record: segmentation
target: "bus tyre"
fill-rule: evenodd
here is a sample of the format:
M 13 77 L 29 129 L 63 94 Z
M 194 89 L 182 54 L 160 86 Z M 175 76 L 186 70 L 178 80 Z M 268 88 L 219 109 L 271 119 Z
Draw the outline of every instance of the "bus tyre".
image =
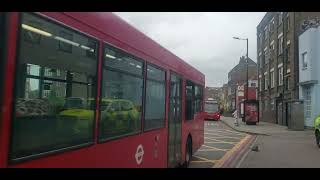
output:
M 192 143 L 190 138 L 188 138 L 186 145 L 185 161 L 185 166 L 186 168 L 189 167 L 190 162 L 192 158 Z
M 320 149 L 320 134 L 318 130 L 315 132 L 316 142 L 317 145 Z

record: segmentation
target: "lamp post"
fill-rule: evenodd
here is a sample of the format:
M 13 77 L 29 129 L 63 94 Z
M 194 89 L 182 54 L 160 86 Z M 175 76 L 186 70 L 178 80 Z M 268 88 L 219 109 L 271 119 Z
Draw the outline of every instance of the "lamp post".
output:
M 246 60 L 246 101 L 248 101 L 248 84 L 249 86 L 248 79 L 248 62 L 249 64 L 248 57 L 248 38 L 245 38 L 233 37 L 233 39 L 240 40 L 245 40 L 247 41 L 247 45 Z M 244 103 L 244 118 L 245 116 L 245 108 L 246 110 L 245 106 L 246 107 Z

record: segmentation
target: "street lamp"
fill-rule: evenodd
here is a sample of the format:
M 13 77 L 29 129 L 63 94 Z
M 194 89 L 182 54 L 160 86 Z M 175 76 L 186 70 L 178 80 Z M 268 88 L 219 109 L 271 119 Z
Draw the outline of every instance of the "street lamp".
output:
M 245 38 L 233 37 L 233 39 L 240 40 L 246 40 L 247 42 L 247 46 L 246 61 L 246 101 L 248 101 L 248 84 L 249 86 L 248 79 L 248 61 L 249 63 L 248 58 L 248 38 Z M 245 109 L 246 105 L 245 107 L 244 105 L 244 111 Z M 244 114 L 245 116 L 245 113 Z

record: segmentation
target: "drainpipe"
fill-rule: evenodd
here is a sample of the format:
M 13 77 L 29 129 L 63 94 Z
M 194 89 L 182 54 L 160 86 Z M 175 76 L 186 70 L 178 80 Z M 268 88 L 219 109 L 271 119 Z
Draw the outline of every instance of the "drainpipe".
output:
M 282 61 L 283 67 L 282 65 L 283 70 L 282 77 L 283 75 L 282 80 L 283 80 L 282 85 L 282 110 L 283 112 L 284 106 L 284 93 L 285 85 L 284 76 L 285 72 L 284 69 L 287 69 L 287 65 L 284 61 L 285 61 L 284 58 L 284 54 L 283 56 Z M 283 21 L 284 19 L 282 15 L 283 29 L 283 37 L 285 33 L 284 25 L 284 21 Z M 284 114 L 282 113 L 282 124 L 284 119 Z M 288 47 L 287 49 L 286 47 L 286 50 L 285 55 L 287 56 Z M 283 47 L 285 47 L 284 44 L 285 46 L 285 41 L 283 41 Z M 287 39 L 287 32 L 286 34 L 286 41 Z M 288 11 L 287 13 L 289 13 Z M 285 66 L 286 68 L 284 68 Z M 284 40 L 284 37 L 283 38 Z

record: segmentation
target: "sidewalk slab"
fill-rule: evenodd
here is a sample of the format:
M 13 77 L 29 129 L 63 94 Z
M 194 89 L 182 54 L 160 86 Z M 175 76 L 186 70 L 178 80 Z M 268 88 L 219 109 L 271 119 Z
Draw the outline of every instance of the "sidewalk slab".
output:
M 221 117 L 221 122 L 222 122 L 231 128 L 237 131 L 246 133 L 250 134 L 259 135 L 264 135 L 269 136 L 275 134 L 288 133 L 286 132 L 291 131 L 293 130 L 289 130 L 288 127 L 279 125 L 277 124 L 265 122 L 259 122 L 255 125 L 247 125 L 239 119 L 239 126 L 234 125 L 234 121 L 235 119 L 231 117 Z

